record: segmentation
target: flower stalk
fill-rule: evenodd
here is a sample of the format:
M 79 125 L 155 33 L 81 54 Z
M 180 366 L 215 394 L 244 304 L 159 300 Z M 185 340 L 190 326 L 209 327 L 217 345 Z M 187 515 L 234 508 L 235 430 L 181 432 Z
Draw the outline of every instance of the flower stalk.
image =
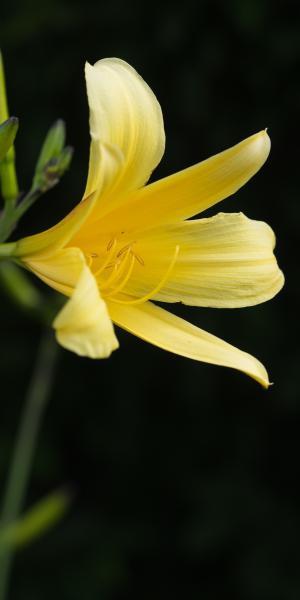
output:
M 13 242 L 11 243 L 0 243 L 0 260 L 6 258 L 13 255 L 14 250 L 16 246 L 17 245 Z
M 43 338 L 37 353 L 36 363 L 25 401 L 24 409 L 20 424 L 5 490 L 0 526 L 4 528 L 17 519 L 23 506 L 26 493 L 39 431 L 49 396 L 51 391 L 57 354 L 57 348 L 52 336 L 47 333 Z M 13 557 L 13 548 L 3 546 L 0 550 L 0 600 L 5 600 L 7 596 L 9 580 Z

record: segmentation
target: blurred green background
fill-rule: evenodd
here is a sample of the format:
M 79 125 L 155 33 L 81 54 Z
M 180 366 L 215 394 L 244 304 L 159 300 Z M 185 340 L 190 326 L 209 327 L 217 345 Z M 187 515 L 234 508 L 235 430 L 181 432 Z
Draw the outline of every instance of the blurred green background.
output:
M 117 55 L 135 66 L 157 94 L 163 108 L 167 139 L 166 154 L 154 177 L 161 177 L 192 164 L 235 143 L 267 125 L 273 144 L 270 159 L 261 172 L 243 189 L 210 212 L 243 210 L 251 218 L 267 220 L 278 236 L 277 257 L 288 279 L 282 294 L 265 305 L 241 310 L 175 309 L 187 319 L 257 356 L 267 367 L 274 385 L 267 393 L 245 376 L 233 371 L 194 362 L 161 351 L 119 331 L 120 349 L 107 361 L 90 361 L 60 350 L 55 382 L 36 454 L 27 506 L 60 485 L 70 485 L 76 493 L 72 507 L 62 524 L 16 556 L 11 592 L 11 600 L 92 600 L 163 599 L 176 597 L 207 600 L 229 597 L 233 600 L 296 600 L 300 599 L 299 537 L 300 533 L 299 481 L 300 427 L 298 315 L 299 297 L 298 272 L 299 189 L 300 13 L 297 1 L 250 0 L 149 2 L 54 0 L 15 0 L 0 3 L 0 43 L 5 57 L 11 112 L 21 120 L 16 149 L 21 189 L 28 189 L 38 152 L 48 127 L 60 116 L 67 121 L 68 142 L 76 148 L 72 168 L 56 189 L 44 197 L 22 222 L 17 235 L 32 233 L 53 223 L 79 201 L 85 185 L 89 147 L 88 114 L 83 73 L 84 62 Z M 0 375 L 1 379 L 0 476 L 3 485 L 8 467 L 15 432 L 41 334 L 40 327 L 20 313 L 1 292 Z

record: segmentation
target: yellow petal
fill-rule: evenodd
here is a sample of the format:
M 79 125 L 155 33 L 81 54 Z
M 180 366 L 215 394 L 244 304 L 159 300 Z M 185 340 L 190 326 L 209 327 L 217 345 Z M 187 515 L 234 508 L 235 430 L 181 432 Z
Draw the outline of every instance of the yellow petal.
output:
M 50 255 L 42 256 L 34 256 L 24 261 L 27 267 L 38 277 L 45 283 L 57 291 L 68 296 L 72 294 L 76 286 L 85 264 L 85 258 L 79 248 L 68 248 L 59 250 Z
M 105 358 L 109 356 L 113 350 L 118 349 L 118 342 L 115 335 L 112 323 L 108 314 L 107 308 L 105 303 L 101 297 L 95 279 L 86 265 L 83 269 L 74 292 L 53 322 L 53 327 L 55 328 L 57 341 L 65 348 L 81 356 L 86 356 L 92 358 Z
M 155 288 L 166 272 L 174 254 L 174 247 L 179 246 L 178 257 L 165 283 L 153 299 L 166 302 L 182 302 L 189 305 L 215 307 L 232 308 L 255 305 L 270 299 L 281 289 L 284 280 L 273 253 L 275 238 L 272 230 L 266 223 L 249 219 L 241 213 L 220 213 L 211 218 L 187 221 L 148 231 L 135 247 L 138 254 L 143 257 L 144 268 L 137 264 L 126 288 L 126 293 L 139 297 L 145 295 Z
M 20 257 L 23 261 L 33 256 L 47 256 L 66 245 L 69 241 L 82 226 L 93 208 L 96 198 L 96 194 L 92 194 L 80 202 L 66 217 L 57 224 L 49 229 L 37 234 L 23 238 L 16 243 L 16 249 L 13 256 Z
M 114 58 L 99 60 L 94 66 L 86 63 L 86 78 L 88 98 L 90 113 L 90 128 L 92 140 L 89 175 L 87 189 L 93 191 L 99 188 L 99 182 L 104 178 L 106 165 L 99 162 L 99 142 L 106 144 L 116 153 L 120 152 L 124 159 L 124 163 L 120 167 L 119 177 L 114 192 L 123 192 L 139 188 L 147 181 L 163 155 L 165 143 L 163 120 L 160 106 L 155 96 L 149 87 L 133 68 L 124 61 Z
M 165 350 L 199 361 L 233 368 L 243 372 L 259 382 L 262 386 L 267 388 L 269 384 L 268 376 L 264 367 L 257 359 L 199 328 L 149 302 L 137 307 L 115 304 L 109 301 L 108 305 L 110 316 L 115 323 L 131 333 Z
M 112 191 L 123 171 L 125 160 L 122 152 L 117 146 L 107 143 L 105 143 L 97 139 L 92 139 L 90 149 L 89 169 L 87 183 L 85 192 L 85 196 L 87 196 L 96 190 L 97 198 L 103 195 L 105 191 Z
M 118 209 L 112 211 L 101 220 L 100 226 L 105 229 L 109 229 L 109 224 L 113 222 L 116 230 L 140 230 L 166 223 L 171 223 L 191 217 L 201 212 L 236 192 L 242 186 L 261 168 L 268 156 L 270 148 L 270 140 L 265 130 L 261 131 L 236 145 L 200 163 L 168 177 L 153 183 L 120 200 L 120 205 Z

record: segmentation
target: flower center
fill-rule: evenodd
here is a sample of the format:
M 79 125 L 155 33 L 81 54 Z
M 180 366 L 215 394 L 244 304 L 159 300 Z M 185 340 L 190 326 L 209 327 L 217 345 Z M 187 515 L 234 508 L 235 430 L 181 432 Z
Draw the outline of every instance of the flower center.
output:
M 100 267 L 94 270 L 93 273 L 97 280 L 99 288 L 103 297 L 108 298 L 115 302 L 122 304 L 139 304 L 148 300 L 157 294 L 161 289 L 169 278 L 178 257 L 180 246 L 176 245 L 174 253 L 169 265 L 165 273 L 156 286 L 148 293 L 140 298 L 128 299 L 116 298 L 116 295 L 122 293 L 132 274 L 135 264 L 138 263 L 140 267 L 144 267 L 145 263 L 142 257 L 135 252 L 134 248 L 136 241 L 131 242 L 124 246 L 116 252 L 117 242 L 117 238 L 112 238 L 107 245 L 106 251 L 106 255 Z M 95 253 L 87 255 L 90 267 L 92 265 L 93 259 L 98 258 L 98 254 Z

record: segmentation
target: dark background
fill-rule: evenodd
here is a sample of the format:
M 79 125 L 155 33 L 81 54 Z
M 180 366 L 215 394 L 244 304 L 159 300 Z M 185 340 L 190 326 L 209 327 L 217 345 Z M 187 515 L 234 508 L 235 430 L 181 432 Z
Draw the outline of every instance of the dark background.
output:
M 300 532 L 299 455 L 300 398 L 298 393 L 299 349 L 297 329 L 299 298 L 298 278 L 299 181 L 300 29 L 298 2 L 253 0 L 147 2 L 39 0 L 1 2 L 0 15 L 0 43 L 5 57 L 11 112 L 22 120 L 17 142 L 18 170 L 22 189 L 28 188 L 38 151 L 48 127 L 58 116 L 67 120 L 68 142 L 75 146 L 73 166 L 58 188 L 43 197 L 22 223 L 17 234 L 24 235 L 54 223 L 81 199 L 87 171 L 89 141 L 88 114 L 83 75 L 84 62 L 117 55 L 135 66 L 157 94 L 163 108 L 167 139 L 166 154 L 154 177 L 161 177 L 207 157 L 268 126 L 273 145 L 268 164 L 243 190 L 211 211 L 243 211 L 251 218 L 267 220 L 278 236 L 277 256 L 287 280 L 284 290 L 272 302 L 253 308 L 234 310 L 185 309 L 180 312 L 189 320 L 257 356 L 267 366 L 274 386 L 267 392 L 241 373 L 195 362 L 168 354 L 119 331 L 120 349 L 107 361 L 90 361 L 61 350 L 53 392 L 39 441 L 27 505 L 63 484 L 72 485 L 76 492 L 71 511 L 60 525 L 16 557 L 11 600 L 82 600 L 163 599 L 177 597 L 210 600 L 228 597 L 232 600 L 296 600 L 300 598 L 299 536 Z M 24 395 L 34 363 L 41 331 L 37 324 L 17 311 L 2 293 L 1 299 L 0 374 L 1 379 L 0 464 L 1 482 L 5 476 Z

